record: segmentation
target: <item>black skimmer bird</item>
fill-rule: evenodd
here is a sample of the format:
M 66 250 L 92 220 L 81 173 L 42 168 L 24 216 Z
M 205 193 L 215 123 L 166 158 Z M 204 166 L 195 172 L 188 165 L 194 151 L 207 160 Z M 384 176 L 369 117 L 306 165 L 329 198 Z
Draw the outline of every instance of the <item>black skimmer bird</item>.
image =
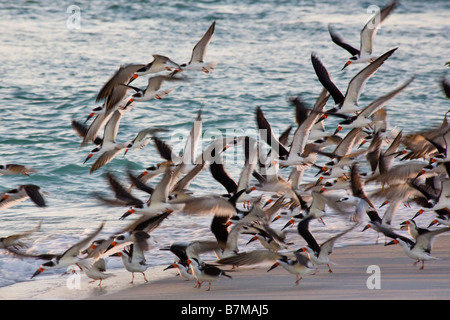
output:
M 295 252 L 294 254 L 296 258 L 295 260 L 290 259 L 285 256 L 279 257 L 276 261 L 267 271 L 268 272 L 280 265 L 287 271 L 292 274 L 296 274 L 296 279 L 295 284 L 298 285 L 303 276 L 313 274 L 315 271 L 314 267 L 310 260 L 299 253 Z
M 28 199 L 28 198 L 32 200 L 35 205 L 42 208 L 47 206 L 46 202 L 41 192 L 41 188 L 39 186 L 31 184 L 24 184 L 26 185 L 21 185 L 16 188 L 5 191 L 0 194 L 0 211 L 11 207 L 19 203 Z
M 336 134 L 344 128 L 357 128 L 359 127 L 364 128 L 369 126 L 373 123 L 372 116 L 380 109 L 385 107 L 386 103 L 395 97 L 409 85 L 414 79 L 414 77 L 405 82 L 404 84 L 385 95 L 375 100 L 366 107 L 359 111 L 357 115 L 352 116 L 348 116 L 344 114 L 338 113 L 331 113 L 329 114 L 341 117 L 346 119 L 343 121 L 339 122 L 338 126 L 334 134 Z
M 185 264 L 189 258 L 195 258 L 200 264 L 204 263 L 200 256 L 202 254 L 215 251 L 220 249 L 217 241 L 197 240 L 189 242 L 176 242 L 166 247 L 160 248 L 160 250 L 164 250 L 172 252 L 177 258 L 174 262 L 179 262 Z
M 181 71 L 199 70 L 205 73 L 209 73 L 217 67 L 217 62 L 205 62 L 205 58 L 207 49 L 212 39 L 215 29 L 215 21 L 213 21 L 209 28 L 202 37 L 193 48 L 190 61 L 187 63 L 181 64 L 180 67 Z M 175 70 L 172 74 L 173 75 L 179 71 Z
M 180 65 L 172 61 L 169 57 L 157 54 L 153 54 L 153 61 L 147 64 L 141 68 L 136 71 L 131 77 L 131 78 L 127 84 L 129 84 L 136 79 L 145 75 L 158 73 L 164 71 L 180 70 Z
M 140 130 L 133 140 L 127 145 L 125 150 L 124 155 L 131 149 L 136 150 L 144 148 L 151 140 L 151 139 L 150 135 L 154 135 L 155 133 L 168 130 L 161 128 L 146 128 L 141 130 Z
M 144 201 L 134 196 L 118 182 L 115 176 L 110 173 L 107 173 L 108 182 L 115 195 L 115 199 L 109 199 L 97 193 L 95 195 L 99 200 L 107 204 L 118 206 L 125 206 L 132 207 L 119 218 L 123 219 L 132 214 L 137 213 L 149 217 L 153 217 L 163 213 L 172 213 L 176 207 L 174 204 L 168 203 L 169 197 L 169 191 L 172 183 L 173 171 L 169 169 L 167 169 L 163 177 L 154 188 L 142 183 L 129 173 L 129 175 L 132 179 L 133 184 L 141 190 L 149 194 L 150 195 L 148 200 L 144 202 Z
M 393 239 L 398 238 L 406 238 L 398 234 L 392 230 L 391 224 L 395 211 L 393 206 L 391 211 L 386 211 L 382 219 L 380 216 L 375 206 L 365 192 L 363 186 L 360 174 L 359 173 L 358 165 L 354 164 L 351 168 L 351 186 L 353 197 L 359 200 L 356 209 L 356 216 L 360 218 L 365 213 L 366 213 L 370 221 L 365 225 L 362 231 L 364 231 L 371 228 L 378 233 L 376 243 L 378 243 L 379 233 L 383 233 L 385 236 Z
M 426 157 L 431 158 L 438 155 L 441 151 L 438 150 L 438 144 L 441 148 L 445 148 L 446 143 L 444 138 L 446 133 L 450 130 L 450 124 L 447 118 L 450 110 L 445 112 L 443 120 L 439 126 L 434 127 L 421 131 L 407 134 L 402 138 L 402 143 L 408 151 L 400 160 L 408 160 L 424 158 Z
M 447 178 L 445 178 L 439 182 L 441 185 L 438 194 L 434 194 L 428 191 L 423 187 L 413 182 L 409 184 L 417 190 L 421 192 L 421 193 L 426 199 L 425 203 L 422 203 L 422 207 L 424 207 L 430 210 L 434 211 L 439 215 L 446 215 L 450 214 L 450 180 Z M 421 209 L 411 218 L 414 219 L 425 211 Z
M 98 228 L 89 235 L 80 241 L 73 245 L 61 254 L 30 254 L 17 251 L 9 249 L 11 250 L 8 250 L 16 255 L 23 257 L 49 261 L 41 265 L 31 277 L 32 278 L 40 274 L 46 270 L 51 270 L 70 267 L 74 265 L 85 258 L 80 256 L 81 253 L 101 231 L 103 229 L 104 223 L 102 223 Z
M 366 136 L 362 128 L 352 128 L 337 145 L 331 153 L 320 150 L 316 150 L 317 153 L 328 157 L 332 160 L 324 164 L 315 176 L 320 175 L 317 183 L 320 183 L 324 179 L 338 178 L 343 176 L 346 178 L 347 169 L 344 167 L 347 167 L 354 163 L 356 159 L 367 152 L 365 149 L 353 150 L 355 145 L 357 145 L 362 136 Z
M 289 152 L 287 148 L 279 142 L 278 137 L 276 137 L 274 133 L 270 124 L 266 118 L 261 108 L 257 106 L 256 111 L 256 120 L 259 132 L 260 138 L 264 141 L 270 146 L 272 151 L 279 157 L 284 157 L 288 156 Z
M 83 272 L 88 278 L 93 279 L 88 283 L 94 283 L 95 281 L 99 281 L 99 282 L 98 286 L 102 287 L 102 281 L 105 279 L 115 276 L 115 274 L 106 272 L 106 260 L 102 258 L 96 260 L 93 264 L 87 264 L 82 261 L 77 262 L 76 264 Z
M 446 226 L 450 227 L 450 218 L 447 214 L 446 216 L 439 216 L 434 218 L 430 223 L 428 227 L 428 228 L 436 224 L 446 225 Z
M 304 219 L 298 223 L 298 232 L 303 238 L 307 243 L 308 245 L 301 248 L 298 251 L 306 252 L 309 255 L 309 259 L 316 265 L 326 264 L 330 273 L 332 272 L 330 265 L 330 261 L 329 256 L 332 253 L 336 240 L 353 230 L 356 224 L 349 228 L 335 235 L 319 245 L 311 233 L 309 229 L 309 224 L 313 217 L 309 216 Z
M 436 236 L 443 233 L 450 231 L 450 227 L 446 227 L 423 233 L 418 235 L 415 242 L 406 238 L 396 238 L 385 245 L 400 244 L 404 251 L 406 255 L 412 259 L 417 260 L 414 264 L 415 265 L 420 262 L 422 262 L 420 269 L 424 269 L 424 262 L 431 260 L 436 260 L 436 257 L 431 256 L 431 250 Z
M 24 175 L 29 176 L 30 173 L 34 173 L 37 171 L 27 166 L 26 166 L 18 164 L 7 164 L 5 165 L 0 165 L 0 175 Z
M 187 261 L 191 268 L 192 273 L 197 281 L 196 288 L 200 288 L 203 282 L 207 281 L 209 284 L 208 289 L 205 291 L 210 291 L 211 285 L 212 282 L 217 280 L 221 277 L 227 277 L 231 279 L 232 277 L 223 270 L 215 266 L 203 263 L 204 264 L 200 264 L 196 258 L 191 258 L 187 260 Z
M 164 90 L 160 90 L 162 85 L 166 81 L 183 81 L 183 79 L 164 75 L 154 76 L 149 78 L 146 88 L 142 89 L 128 85 L 127 87 L 136 91 L 136 93 L 132 94 L 129 98 L 125 99 L 126 101 L 123 107 L 125 109 L 127 108 L 135 101 L 139 102 L 144 101 L 148 101 L 152 99 L 161 99 L 168 94 L 173 91 L 173 88 L 168 89 Z
M 402 229 L 405 228 L 407 229 L 409 234 L 414 240 L 415 241 L 417 241 L 417 237 L 420 235 L 421 235 L 431 231 L 427 229 L 419 227 L 416 222 L 412 219 L 408 219 L 400 223 Z
M 366 83 L 381 66 L 398 48 L 394 48 L 382 55 L 373 62 L 357 73 L 349 82 L 345 96 L 332 81 L 328 72 L 316 54 L 311 54 L 311 58 L 314 69 L 317 76 L 322 85 L 326 88 L 332 97 L 335 103 L 335 107 L 326 111 L 324 115 L 318 121 L 325 119 L 328 113 L 353 113 L 359 110 L 358 101 Z
M 112 255 L 121 257 L 124 266 L 126 270 L 132 273 L 132 278 L 130 282 L 132 285 L 134 282 L 134 273 L 138 272 L 142 274 L 145 282 L 149 282 L 146 277 L 145 272 L 150 265 L 146 263 L 146 261 L 143 250 L 139 250 L 139 247 L 133 244 L 128 247 Z
M 240 253 L 236 255 L 217 260 L 216 263 L 221 264 L 237 266 L 254 265 L 268 263 L 272 263 L 271 267 L 266 271 L 268 272 L 279 266 L 281 266 L 290 273 L 296 275 L 296 285 L 298 285 L 303 276 L 313 274 L 315 270 L 314 266 L 308 258 L 298 251 L 294 252 L 294 258 L 291 258 L 285 255 L 269 250 L 255 250 L 253 251 Z
M 181 261 L 180 259 L 180 261 L 172 263 L 162 270 L 165 271 L 174 268 L 178 269 L 178 275 L 180 275 L 184 280 L 189 281 L 195 280 L 195 278 L 190 267 L 186 259 L 186 261 Z
M 91 167 L 89 172 L 91 174 L 102 167 L 110 162 L 123 150 L 129 145 L 129 142 L 118 143 L 116 139 L 119 127 L 123 114 L 127 113 L 131 109 L 124 110 L 116 109 L 110 118 L 104 128 L 104 133 L 101 144 L 95 148 L 90 151 L 84 162 L 85 163 L 92 158 L 94 154 L 101 154 L 99 156 Z
M 280 157 L 279 164 L 281 166 L 288 166 L 295 165 L 310 166 L 316 162 L 317 158 L 317 154 L 314 150 L 314 148 L 310 148 L 307 143 L 310 139 L 309 136 L 321 114 L 324 107 L 329 98 L 328 92 L 324 89 L 323 89 L 312 110 L 308 114 L 306 118 L 300 120 L 298 115 L 296 116 L 298 125 L 293 138 L 288 154 L 284 157 Z M 297 110 L 296 115 L 298 112 L 298 107 Z
M 328 27 L 331 38 L 333 42 L 346 50 L 352 55 L 342 69 L 343 69 L 352 63 L 364 63 L 368 62 L 371 63 L 377 58 L 373 54 L 373 40 L 382 23 L 391 13 L 399 3 L 397 1 L 393 1 L 377 12 L 375 14 L 365 25 L 361 31 L 360 36 L 360 48 L 358 49 L 345 42 L 336 32 L 330 24 Z
M 96 111 L 97 115 L 88 128 L 86 133 L 81 143 L 82 146 L 86 145 L 87 143 L 96 139 L 98 134 L 107 122 L 115 110 L 118 109 L 121 103 L 124 99 L 126 95 L 131 88 L 127 86 L 130 80 L 136 71 L 146 66 L 142 64 L 131 64 L 122 66 L 117 71 L 104 85 L 100 90 L 96 98 L 96 102 L 104 101 L 103 107 Z
M 192 169 L 198 164 L 204 163 L 203 159 L 198 157 L 198 148 L 201 136 L 203 132 L 202 129 L 202 110 L 200 109 L 193 123 L 190 131 L 185 142 L 182 155 L 177 154 L 173 152 L 172 147 L 158 137 L 154 136 L 152 138 L 158 151 L 162 158 L 173 163 L 173 164 L 177 166 L 181 166 L 181 173 L 186 173 Z
M 0 249 L 6 249 L 11 248 L 14 250 L 18 250 L 16 249 L 27 247 L 25 246 L 27 245 L 20 240 L 31 235 L 40 230 L 41 224 L 43 222 L 40 222 L 37 227 L 34 228 L 30 230 L 4 237 L 0 237 Z

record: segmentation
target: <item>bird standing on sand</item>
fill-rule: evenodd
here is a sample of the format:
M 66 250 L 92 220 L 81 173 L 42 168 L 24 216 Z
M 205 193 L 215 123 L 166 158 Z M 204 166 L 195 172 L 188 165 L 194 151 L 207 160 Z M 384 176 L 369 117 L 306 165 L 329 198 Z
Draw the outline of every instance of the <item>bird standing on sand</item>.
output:
M 208 281 L 209 283 L 208 289 L 205 291 L 210 291 L 211 286 L 211 282 L 218 280 L 219 278 L 223 276 L 227 277 L 231 279 L 232 277 L 217 267 L 211 265 L 205 264 L 200 264 L 196 258 L 192 258 L 187 260 L 187 261 L 191 268 L 192 272 L 197 281 L 196 287 L 199 289 L 204 281 Z

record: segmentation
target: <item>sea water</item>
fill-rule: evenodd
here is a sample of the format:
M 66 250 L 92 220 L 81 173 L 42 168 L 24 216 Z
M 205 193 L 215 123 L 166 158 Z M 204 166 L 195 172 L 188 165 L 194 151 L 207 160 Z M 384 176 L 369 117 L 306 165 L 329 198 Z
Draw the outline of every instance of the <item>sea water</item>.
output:
M 344 94 L 349 81 L 364 65 L 354 64 L 341 71 L 350 54 L 332 42 L 327 28 L 330 23 L 351 44 L 358 48 L 360 31 L 376 9 L 385 5 L 385 1 L 290 1 L 103 1 L 56 1 L 1 1 L 0 38 L 0 100 L 0 164 L 17 163 L 33 167 L 38 171 L 30 176 L 0 176 L 0 193 L 26 183 L 39 185 L 45 192 L 47 208 L 38 208 L 29 200 L 0 212 L 0 237 L 32 229 L 42 220 L 42 229 L 28 240 L 28 253 L 61 253 L 106 221 L 101 237 L 107 237 L 131 222 L 133 218 L 118 219 L 128 208 L 110 207 L 97 201 L 92 193 L 98 192 L 113 197 L 105 178 L 106 171 L 114 174 L 127 186 L 126 170 L 138 174 L 145 168 L 163 161 L 153 144 L 117 157 L 110 163 L 89 175 L 90 163 L 82 164 L 92 146 L 80 147 L 81 139 L 71 127 L 71 119 L 84 121 L 92 108 L 100 105 L 94 99 L 102 86 L 123 64 L 151 62 L 153 54 L 165 55 L 179 63 L 188 62 L 193 47 L 214 20 L 217 26 L 204 60 L 219 63 L 212 73 L 190 72 L 183 83 L 164 83 L 163 88 L 175 88 L 170 94 L 162 99 L 136 103 L 132 111 L 123 117 L 117 137 L 118 142 L 132 140 L 139 130 L 148 127 L 165 128 L 158 136 L 180 150 L 198 112 L 202 110 L 203 127 L 202 146 L 207 146 L 211 132 L 224 136 L 237 133 L 256 134 L 255 108 L 260 106 L 275 132 L 280 133 L 295 123 L 295 111 L 288 98 L 298 95 L 311 107 L 322 89 L 311 63 L 310 54 L 315 52 L 327 68 L 337 86 Z M 362 108 L 415 75 L 414 82 L 387 105 L 389 128 L 403 130 L 404 134 L 439 126 L 450 104 L 440 88 L 440 80 L 450 72 L 444 65 L 449 59 L 450 5 L 448 1 L 404 1 L 383 23 L 374 40 L 374 54 L 379 55 L 395 47 L 399 48 L 367 83 L 359 103 Z M 152 233 L 159 245 L 145 254 L 153 266 L 163 266 L 173 261 L 173 254 L 158 249 L 174 242 L 214 238 L 209 229 L 211 217 L 174 214 Z M 0 251 L 0 286 L 6 287 L 19 282 L 46 281 L 47 277 L 58 277 L 64 270 L 46 272 L 30 281 L 30 277 L 43 261 L 16 257 Z M 320 243 L 349 225 L 349 220 L 334 215 L 310 226 Z M 222 194 L 226 191 L 206 169 L 191 184 L 190 189 L 195 195 Z M 339 240 L 337 246 L 375 242 L 377 234 L 372 231 L 361 232 L 360 227 Z M 243 163 L 241 149 L 229 150 L 234 155 L 226 161 L 227 171 L 237 181 Z M 393 223 L 397 228 L 399 222 L 412 216 L 417 209 L 400 206 Z M 109 270 L 123 269 L 119 259 L 110 258 L 108 263 Z M 317 170 L 310 169 L 305 174 L 303 183 L 315 181 Z M 304 242 L 292 227 L 288 237 L 303 246 Z M 334 131 L 338 120 L 330 118 L 326 121 L 327 130 Z M 137 78 L 133 85 L 144 89 L 147 77 Z M 418 218 L 418 224 L 429 224 L 432 214 Z M 147 194 L 134 189 L 134 195 L 146 200 Z M 244 237 L 241 251 L 259 246 L 244 247 L 248 239 Z M 286 177 L 289 171 L 284 168 L 280 173 Z M 331 98 L 326 109 L 334 106 Z M 274 228 L 282 228 L 284 220 Z M 320 158 L 319 164 L 329 159 Z

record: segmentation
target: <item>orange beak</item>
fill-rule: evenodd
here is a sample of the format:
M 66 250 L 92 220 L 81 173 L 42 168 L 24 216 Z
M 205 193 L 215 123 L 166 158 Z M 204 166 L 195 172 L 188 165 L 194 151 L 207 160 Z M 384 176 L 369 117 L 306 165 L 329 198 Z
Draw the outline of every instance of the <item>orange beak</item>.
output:
M 351 63 L 350 59 L 349 61 L 347 61 L 343 68 L 341 70 L 345 69 L 345 68 L 351 64 Z

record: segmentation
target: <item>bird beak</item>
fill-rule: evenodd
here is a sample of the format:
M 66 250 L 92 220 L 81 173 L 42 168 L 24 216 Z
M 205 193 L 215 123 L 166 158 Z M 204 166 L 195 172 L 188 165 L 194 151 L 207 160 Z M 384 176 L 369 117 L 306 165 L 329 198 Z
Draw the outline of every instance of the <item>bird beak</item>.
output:
M 358 147 L 358 149 L 362 147 L 362 146 L 368 141 L 364 139 L 360 144 Z
M 280 215 L 278 215 L 271 221 L 273 222 L 278 221 L 276 220 L 280 219 Z
M 383 207 L 384 206 L 390 202 L 387 200 L 385 201 L 381 204 L 379 208 Z
M 267 271 L 268 272 L 277 267 L 278 265 L 279 267 L 279 263 L 277 262 L 271 266 Z
M 274 201 L 272 199 L 268 199 L 264 205 L 263 207 L 265 207 Z
M 434 225 L 438 223 L 438 222 L 435 218 L 428 226 L 427 228 L 429 228 Z
M 364 231 L 370 228 L 371 227 L 368 223 L 363 229 L 362 231 Z
M 422 214 L 424 211 L 425 210 L 421 209 L 417 211 L 415 215 L 414 215 L 412 219 L 414 219 L 418 216 Z
M 425 174 L 426 171 L 423 169 L 416 175 L 415 179 L 416 179 L 422 175 Z
M 289 226 L 290 226 L 292 227 L 294 223 L 294 220 L 292 219 L 291 218 L 281 230 L 282 231 Z
M 334 134 L 335 135 L 341 131 L 342 130 L 342 126 L 338 126 L 335 131 Z
M 33 278 L 43 272 L 45 270 L 41 267 L 37 270 L 36 271 L 31 277 L 32 278 Z
M 94 113 L 90 113 L 85 121 L 85 123 L 94 116 Z
M 247 245 L 252 242 L 256 240 L 257 240 L 257 236 L 255 236 L 251 238 L 247 243 Z
M 328 170 L 329 169 L 325 166 L 323 166 L 316 174 L 315 176 L 317 176 L 324 172 L 327 172 Z
M 317 120 L 316 124 L 324 120 L 328 117 L 328 114 L 324 114 L 318 119 L 320 120 Z
M 136 212 L 135 211 L 134 209 L 133 209 L 131 209 L 127 211 L 119 218 L 119 220 L 123 220 L 124 219 L 128 216 Z
M 128 81 L 128 85 L 140 76 L 136 75 L 138 74 L 133 74 L 129 82 Z
M 323 176 L 320 176 L 317 181 L 315 185 L 315 186 L 319 185 L 322 181 L 323 180 Z
M 125 109 L 131 104 L 135 101 L 133 100 L 135 99 L 131 98 L 129 100 L 123 108 L 124 109 Z
M 83 164 L 87 162 L 91 157 L 92 159 L 93 154 L 91 153 L 89 153 L 89 154 L 85 160 L 84 160 Z
M 351 61 L 350 60 L 346 62 L 346 63 L 341 70 L 341 71 L 345 69 L 345 68 L 351 64 Z
M 385 246 L 390 245 L 398 244 L 400 242 L 396 239 L 391 241 L 390 242 L 385 244 Z
M 162 270 L 164 271 L 170 269 L 178 267 L 177 266 L 177 264 L 173 263 L 175 264 L 172 264 L 168 266 L 164 269 Z

